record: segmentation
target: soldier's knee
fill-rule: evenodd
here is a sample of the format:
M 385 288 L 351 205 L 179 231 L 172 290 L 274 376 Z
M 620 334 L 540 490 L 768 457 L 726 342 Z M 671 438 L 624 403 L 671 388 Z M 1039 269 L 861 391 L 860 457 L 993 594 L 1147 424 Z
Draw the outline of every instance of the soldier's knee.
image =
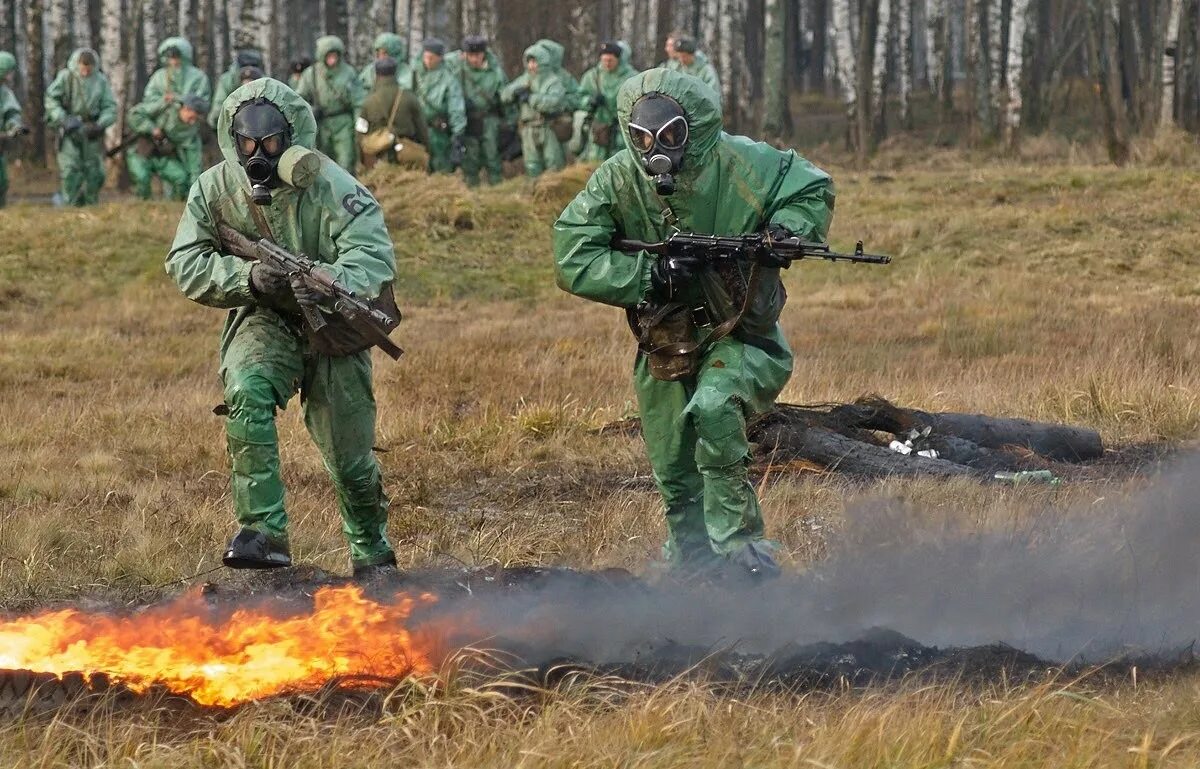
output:
M 230 419 L 242 421 L 260 421 L 273 418 L 276 401 L 273 385 L 266 378 L 255 374 L 243 375 L 231 373 L 226 376 L 224 396 Z

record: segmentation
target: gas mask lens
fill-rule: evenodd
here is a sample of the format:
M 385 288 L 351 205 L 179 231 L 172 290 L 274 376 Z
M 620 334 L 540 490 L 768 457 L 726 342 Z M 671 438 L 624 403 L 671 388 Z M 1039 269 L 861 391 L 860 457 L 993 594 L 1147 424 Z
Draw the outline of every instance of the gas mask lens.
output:
M 269 157 L 278 157 L 286 149 L 284 136 L 281 132 L 266 137 L 258 138 L 238 134 L 237 138 L 241 155 L 252 158 L 261 149 L 263 154 Z
M 656 143 L 663 149 L 676 150 L 683 148 L 687 143 L 689 135 L 688 124 L 684 116 L 676 116 L 660 127 L 657 132 L 653 132 L 646 128 L 632 123 L 628 125 L 631 142 L 635 149 L 642 153 L 648 153 L 653 149 Z

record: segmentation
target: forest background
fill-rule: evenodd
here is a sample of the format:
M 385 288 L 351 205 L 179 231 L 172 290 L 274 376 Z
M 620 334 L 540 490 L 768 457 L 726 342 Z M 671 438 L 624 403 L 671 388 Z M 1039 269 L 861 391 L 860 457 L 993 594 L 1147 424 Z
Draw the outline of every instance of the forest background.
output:
M 721 76 L 729 128 L 796 147 L 828 142 L 863 162 L 890 138 L 904 136 L 916 147 L 962 146 L 1016 152 L 1025 137 L 1049 134 L 1073 142 L 1102 144 L 1112 162 L 1126 163 L 1139 137 L 1152 136 L 1168 125 L 1200 132 L 1200 0 L 568 0 L 18 0 L 0 0 L 0 49 L 13 51 L 21 64 L 14 84 L 35 132 L 26 152 L 34 161 L 46 158 L 54 139 L 43 125 L 40 95 L 75 47 L 95 47 L 124 109 L 135 103 L 155 65 L 158 42 L 181 33 L 195 44 L 197 64 L 214 78 L 227 68 L 234 50 L 254 46 L 265 53 L 269 73 L 284 76 L 291 61 L 311 52 L 317 36 L 333 33 L 346 40 L 349 61 L 360 66 L 370 60 L 373 37 L 381 31 L 398 31 L 415 51 L 424 37 L 440 36 L 454 48 L 464 34 L 481 33 L 490 38 L 511 76 L 520 65 L 521 51 L 537 38 L 551 37 L 567 45 L 567 66 L 578 75 L 591 64 L 599 41 L 618 37 L 632 44 L 635 66 L 648 69 L 663 60 L 663 39 L 674 30 L 695 36 Z

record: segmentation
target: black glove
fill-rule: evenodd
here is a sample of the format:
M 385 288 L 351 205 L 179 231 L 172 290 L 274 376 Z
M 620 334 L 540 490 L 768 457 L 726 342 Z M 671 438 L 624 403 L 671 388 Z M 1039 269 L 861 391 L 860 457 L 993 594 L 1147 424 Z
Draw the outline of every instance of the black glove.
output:
M 591 98 L 589 102 L 589 107 L 590 111 L 594 112 L 604 105 L 606 101 L 604 95 L 600 93 L 596 93 Z
M 312 109 L 314 120 L 318 121 L 322 119 L 324 113 L 322 109 L 317 106 L 313 106 Z
M 791 261 L 775 252 L 769 245 L 770 243 L 784 240 L 794 237 L 793 233 L 785 227 L 776 223 L 771 223 L 763 230 L 764 242 L 763 247 L 759 248 L 755 255 L 755 260 L 760 266 L 779 269 L 786 269 L 790 267 Z
M 88 122 L 83 127 L 83 131 L 86 138 L 93 140 L 102 137 L 105 132 L 105 128 L 94 122 Z
M 660 257 L 653 264 L 651 270 L 651 288 L 656 297 L 665 301 L 669 301 L 682 291 L 684 285 L 694 278 L 701 266 L 701 261 L 695 256 L 680 256 L 678 257 Z
M 62 129 L 64 133 L 73 133 L 79 131 L 84 125 L 83 120 L 77 116 L 69 116 L 62 122 Z
M 452 166 L 457 167 L 462 165 L 465 157 L 465 146 L 461 137 L 455 134 L 452 138 L 449 160 Z
M 515 99 L 519 103 L 524 103 L 530 98 L 531 90 L 528 86 L 521 86 L 514 90 L 513 94 Z
M 250 273 L 250 286 L 252 293 L 259 297 L 269 297 L 282 293 L 288 286 L 289 279 L 287 274 L 273 265 L 263 262 L 257 262 L 252 265 Z
M 322 293 L 312 288 L 305 279 L 303 275 L 297 274 L 291 277 L 290 283 L 291 289 L 299 305 L 303 308 L 314 308 L 320 305 L 324 301 L 325 297 Z

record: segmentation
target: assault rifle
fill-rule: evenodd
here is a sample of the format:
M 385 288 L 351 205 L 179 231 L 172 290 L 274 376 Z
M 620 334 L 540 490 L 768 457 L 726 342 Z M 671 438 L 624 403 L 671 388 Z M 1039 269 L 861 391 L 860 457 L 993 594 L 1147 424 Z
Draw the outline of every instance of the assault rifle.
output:
M 397 327 L 399 320 L 378 307 L 362 299 L 332 277 L 316 263 L 302 254 L 294 254 L 265 238 L 253 240 L 224 224 L 218 224 L 218 234 L 226 249 L 235 255 L 272 265 L 291 276 L 301 275 L 309 286 L 331 300 L 333 317 L 341 321 L 360 337 L 366 346 L 375 345 L 396 361 L 404 351 L 387 337 Z M 319 333 L 329 325 L 318 308 L 302 306 L 302 313 L 306 322 L 314 333 Z
M 660 242 L 649 242 L 624 238 L 614 239 L 613 248 L 630 253 L 643 251 L 667 258 L 697 257 L 706 262 L 737 259 L 750 260 L 763 251 L 768 251 L 790 262 L 805 259 L 822 259 L 834 262 L 842 261 L 865 264 L 885 265 L 891 262 L 891 256 L 864 253 L 863 242 L 859 240 L 853 254 L 837 253 L 826 244 L 806 241 L 798 237 L 770 238 L 764 233 L 724 236 L 684 233 L 677 233 Z

